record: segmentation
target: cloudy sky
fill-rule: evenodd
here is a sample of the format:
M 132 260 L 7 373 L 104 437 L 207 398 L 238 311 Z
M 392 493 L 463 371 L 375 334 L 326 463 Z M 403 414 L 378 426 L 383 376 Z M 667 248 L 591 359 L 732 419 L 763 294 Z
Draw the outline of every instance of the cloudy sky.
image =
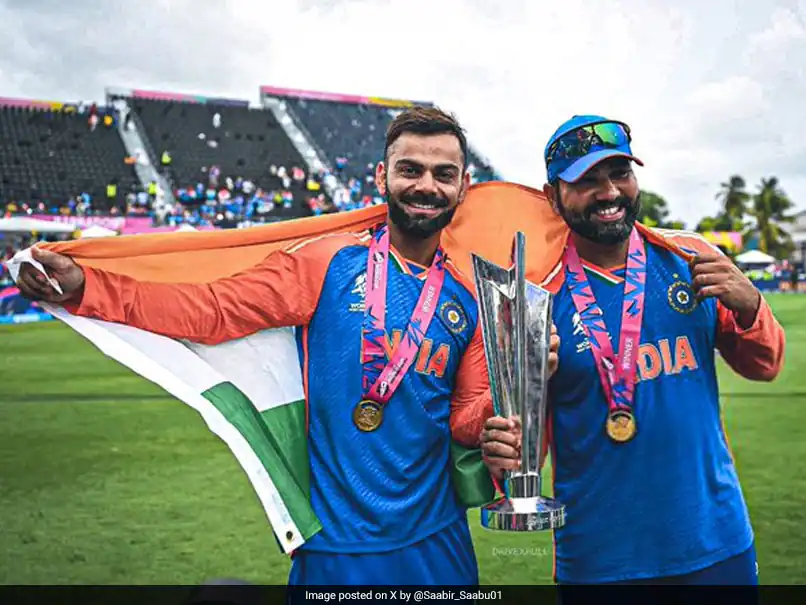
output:
M 806 135 L 806 0 L 554 0 L 247 0 L 75 0 L 0 0 L 0 95 L 55 100 L 102 99 L 106 85 L 256 99 L 260 84 L 431 101 L 458 114 L 474 144 L 510 180 L 541 187 L 545 176 L 541 155 L 546 141 L 558 124 L 575 113 L 600 113 L 632 124 L 635 151 L 647 164 L 638 173 L 641 185 L 668 198 L 673 215 L 693 225 L 699 217 L 716 209 L 718 184 L 734 173 L 743 174 L 754 188 L 761 176 L 776 175 L 799 209 L 806 209 Z

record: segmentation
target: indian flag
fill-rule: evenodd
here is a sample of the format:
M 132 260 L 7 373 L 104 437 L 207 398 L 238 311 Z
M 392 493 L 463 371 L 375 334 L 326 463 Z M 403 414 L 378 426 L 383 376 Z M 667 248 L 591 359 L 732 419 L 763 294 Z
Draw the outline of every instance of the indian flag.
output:
M 251 482 L 282 550 L 290 554 L 323 528 L 310 504 L 306 393 L 295 340 L 295 328 L 265 330 L 244 338 L 212 346 L 174 339 L 120 324 L 72 315 L 61 306 L 43 305 L 50 313 L 94 344 L 101 352 L 157 385 L 198 412 L 210 430 L 227 444 Z M 385 205 L 356 211 L 278 223 L 249 229 L 125 236 L 47 244 L 42 246 L 71 257 L 80 265 L 128 275 L 139 280 L 161 282 L 204 283 L 235 274 L 258 263 L 273 251 L 328 234 L 369 229 L 385 219 Z M 530 278 L 538 282 L 556 267 L 566 235 L 565 225 L 554 215 L 541 192 L 506 183 L 487 183 L 472 187 L 451 225 L 444 233 L 443 244 L 459 269 L 472 277 L 471 251 L 501 265 L 508 265 L 513 237 L 517 230 L 526 232 Z M 455 444 L 452 450 L 452 480 L 462 502 L 469 508 L 485 505 L 496 494 L 478 450 L 466 450 Z M 29 249 L 19 253 L 7 264 L 14 280 L 22 263 L 32 261 Z

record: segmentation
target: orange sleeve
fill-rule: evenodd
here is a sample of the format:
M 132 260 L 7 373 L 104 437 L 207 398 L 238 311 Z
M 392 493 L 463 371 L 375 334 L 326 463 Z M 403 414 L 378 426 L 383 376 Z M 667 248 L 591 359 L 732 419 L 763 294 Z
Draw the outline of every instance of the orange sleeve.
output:
M 717 348 L 725 361 L 733 370 L 746 379 L 761 381 L 773 381 L 778 375 L 783 365 L 785 346 L 785 332 L 773 314 L 763 295 L 754 323 L 746 330 L 737 324 L 734 313 L 717 301 L 718 319 Z
M 291 251 L 276 251 L 252 268 L 235 275 L 206 284 L 176 284 L 141 282 L 130 277 L 96 269 L 84 268 L 86 279 L 81 301 L 64 307 L 73 314 L 124 324 L 173 338 L 180 338 L 203 344 L 216 344 L 249 335 L 263 329 L 306 325 L 314 313 L 328 267 L 333 256 L 345 243 L 343 238 L 328 238 L 305 245 L 298 245 Z
M 466 448 L 480 448 L 480 435 L 486 420 L 494 414 L 481 328 L 480 319 L 471 341 L 460 363 L 451 404 L 450 426 L 453 440 Z

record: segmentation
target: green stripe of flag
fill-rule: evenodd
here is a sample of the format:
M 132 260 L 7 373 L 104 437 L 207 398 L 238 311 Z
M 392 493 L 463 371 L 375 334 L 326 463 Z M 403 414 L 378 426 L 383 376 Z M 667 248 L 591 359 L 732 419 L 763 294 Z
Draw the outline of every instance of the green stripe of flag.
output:
M 240 433 L 245 439 L 263 465 L 282 498 L 294 523 L 306 541 L 323 528 L 310 505 L 310 478 L 306 428 L 305 423 L 305 401 L 299 400 L 259 412 L 251 401 L 232 383 L 221 383 L 202 393 Z M 286 541 L 292 541 L 296 536 L 286 535 Z

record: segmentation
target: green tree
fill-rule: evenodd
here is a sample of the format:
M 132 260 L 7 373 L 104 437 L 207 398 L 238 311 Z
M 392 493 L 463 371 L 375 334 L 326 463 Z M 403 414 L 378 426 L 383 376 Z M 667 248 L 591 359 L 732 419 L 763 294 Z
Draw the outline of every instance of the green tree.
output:
M 732 175 L 727 182 L 720 183 L 721 190 L 717 193 L 716 198 L 722 202 L 722 212 L 728 217 L 739 221 L 743 221 L 748 209 L 748 203 L 750 199 L 750 195 L 746 190 L 746 183 L 742 176 L 736 175 Z
M 686 226 L 685 222 L 678 220 L 673 220 L 665 223 L 665 228 L 676 230 L 686 230 L 687 226 Z
M 745 236 L 757 235 L 759 243 L 759 249 L 779 259 L 788 258 L 794 248 L 790 235 L 782 225 L 793 222 L 794 217 L 787 213 L 793 208 L 793 203 L 779 185 L 778 177 L 769 177 L 761 180 L 757 193 L 752 196 L 752 205 L 748 212 L 754 218 L 754 223 L 748 230 Z
M 723 212 L 719 212 L 715 217 L 707 216 L 700 220 L 694 230 L 698 232 L 717 231 L 726 231 L 730 232 L 735 231 L 742 231 L 744 228 L 744 222 L 737 219 L 733 219 Z
M 751 196 L 746 190 L 746 183 L 743 177 L 734 174 L 727 181 L 720 184 L 720 189 L 715 198 L 721 202 L 721 210 L 714 216 L 703 217 L 694 230 L 699 232 L 716 231 L 741 232 L 746 229 L 745 218 L 748 212 L 748 206 Z
M 641 191 L 641 210 L 638 217 L 640 222 L 649 227 L 656 227 L 668 229 L 676 229 L 680 230 L 685 229 L 685 224 L 680 220 L 668 221 L 669 212 L 668 205 L 665 199 L 658 194 L 648 191 Z
M 711 231 L 718 231 L 717 227 L 718 217 L 705 216 L 696 224 L 695 231 L 701 233 Z

